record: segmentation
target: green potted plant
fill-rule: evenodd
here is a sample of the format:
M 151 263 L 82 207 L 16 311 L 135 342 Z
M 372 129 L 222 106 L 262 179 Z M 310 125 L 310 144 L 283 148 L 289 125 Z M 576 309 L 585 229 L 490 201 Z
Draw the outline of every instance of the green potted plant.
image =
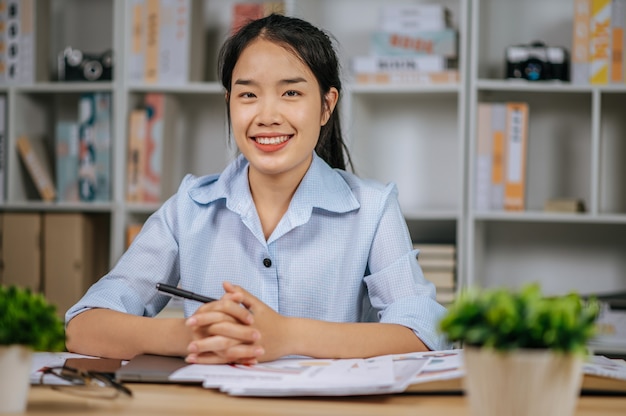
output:
M 505 414 L 510 416 L 543 414 L 568 416 L 574 414 L 582 380 L 582 364 L 586 354 L 587 341 L 595 334 L 599 305 L 595 300 L 586 301 L 576 293 L 551 297 L 543 296 L 538 283 L 524 285 L 518 292 L 503 287 L 484 290 L 471 289 L 461 293 L 439 325 L 442 332 L 453 342 L 461 343 L 464 349 L 465 377 L 465 386 L 472 414 L 484 416 Z
M 32 351 L 63 351 L 65 344 L 64 323 L 57 314 L 55 306 L 48 303 L 42 294 L 35 293 L 28 289 L 14 286 L 0 286 L 0 413 L 21 412 L 25 411 L 30 383 L 29 376 L 31 371 Z

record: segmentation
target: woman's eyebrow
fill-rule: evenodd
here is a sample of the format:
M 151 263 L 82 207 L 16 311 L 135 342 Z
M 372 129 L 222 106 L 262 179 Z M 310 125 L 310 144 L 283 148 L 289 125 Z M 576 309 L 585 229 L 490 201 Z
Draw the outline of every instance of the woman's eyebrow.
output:
M 305 78 L 301 77 L 297 77 L 293 78 L 289 78 L 285 79 L 279 81 L 279 84 L 284 84 L 286 85 L 300 83 L 306 83 L 307 81 Z M 245 86 L 252 85 L 258 85 L 258 82 L 255 81 L 250 79 L 236 79 L 234 82 L 235 85 L 241 85 Z

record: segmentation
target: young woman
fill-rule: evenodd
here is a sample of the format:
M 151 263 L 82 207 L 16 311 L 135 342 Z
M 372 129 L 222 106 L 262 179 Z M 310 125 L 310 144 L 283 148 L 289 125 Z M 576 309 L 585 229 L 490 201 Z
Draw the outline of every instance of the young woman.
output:
M 66 315 L 69 350 L 90 355 L 129 358 L 140 353 L 184 356 L 193 363 L 260 362 L 288 355 L 347 358 L 444 348 L 448 346 L 435 328 L 445 309 L 435 301 L 435 287 L 423 278 L 398 202 L 396 187 L 362 179 L 347 172 L 337 106 L 341 91 L 338 61 L 329 36 L 301 19 L 273 15 L 248 24 L 227 41 L 220 52 L 219 69 L 225 93 L 231 132 L 241 154 L 219 175 L 184 178 L 177 193 L 152 215 L 118 264 L 92 287 Z M 152 319 L 170 300 L 154 288 L 160 281 L 220 300 L 204 304 L 185 300 L 185 319 Z

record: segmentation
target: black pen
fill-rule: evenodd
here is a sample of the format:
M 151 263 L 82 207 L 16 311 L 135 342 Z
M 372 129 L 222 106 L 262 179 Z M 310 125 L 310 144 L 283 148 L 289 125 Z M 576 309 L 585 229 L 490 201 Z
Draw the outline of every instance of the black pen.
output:
M 207 303 L 212 302 L 218 300 L 216 299 L 207 297 L 173 286 L 161 283 L 156 283 L 156 289 L 163 292 L 180 297 L 186 299 L 194 300 L 203 303 Z

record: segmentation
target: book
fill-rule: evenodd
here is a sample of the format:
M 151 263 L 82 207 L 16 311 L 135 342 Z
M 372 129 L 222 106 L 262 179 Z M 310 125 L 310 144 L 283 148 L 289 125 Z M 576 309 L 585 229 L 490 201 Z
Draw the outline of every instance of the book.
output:
M 610 48 L 611 6 L 611 0 L 592 0 L 591 7 L 590 58 L 590 84 L 607 84 L 609 80 L 610 58 Z
M 78 173 L 79 183 L 79 197 L 81 201 L 108 201 L 111 197 L 111 164 L 110 160 L 111 144 L 111 93 L 82 93 L 79 99 L 78 121 L 79 125 L 79 169 Z
M 492 107 L 491 103 L 478 103 L 477 112 L 476 154 L 475 163 L 475 177 L 474 208 L 478 211 L 486 211 L 491 208 L 490 199 L 492 168 L 492 123 L 491 121 Z
M 144 79 L 145 83 L 156 83 L 159 79 L 159 44 L 160 12 L 160 0 L 146 0 L 146 17 L 145 34 Z
M 610 55 L 611 59 L 610 66 L 610 83 L 615 84 L 623 84 L 625 77 L 625 64 L 626 56 L 624 53 L 625 29 L 626 21 L 626 0 L 612 0 L 611 5 L 611 46 Z
M 6 69 L 2 78 L 6 83 L 14 85 L 32 84 L 36 81 L 46 79 L 49 71 L 46 60 L 39 58 L 48 56 L 49 34 L 48 24 L 50 19 L 50 2 L 46 1 L 24 0 L 8 0 L 4 3 L 6 8 L 5 17 L 5 28 L 6 50 L 5 57 Z
M 131 16 L 130 20 L 131 30 L 131 35 L 130 46 L 128 56 L 128 77 L 130 82 L 143 82 L 145 73 L 146 33 L 147 24 L 146 9 L 146 0 L 129 0 L 129 5 Z
M 506 171 L 504 189 L 504 209 L 511 211 L 525 210 L 526 173 L 526 157 L 528 129 L 528 104 L 520 102 L 508 102 L 506 105 L 506 135 L 507 139 L 506 144 Z
M 351 61 L 351 70 L 355 73 L 362 73 L 397 72 L 409 72 L 413 71 L 422 72 L 440 72 L 448 69 L 447 59 L 445 57 L 436 55 L 414 56 L 382 56 L 367 55 L 353 57 Z
M 164 189 L 171 190 L 171 184 L 176 178 L 165 177 L 163 173 L 163 166 L 164 156 L 167 155 L 168 159 L 177 160 L 174 156 L 177 152 L 175 144 L 177 139 L 176 125 L 179 108 L 176 99 L 172 96 L 161 93 L 149 93 L 145 95 L 144 102 L 147 112 L 147 120 L 145 142 L 145 157 L 143 161 L 143 167 L 142 202 L 159 203 L 164 195 Z
M 132 110 L 129 117 L 128 147 L 126 161 L 126 178 L 127 182 L 126 191 L 126 200 L 129 202 L 143 202 L 144 164 L 144 160 L 146 156 L 145 145 L 146 138 L 147 120 L 148 115 L 145 108 Z
M 414 244 L 412 248 L 420 250 L 418 255 L 420 259 L 427 258 L 433 258 L 454 259 L 456 254 L 456 246 L 453 244 L 419 243 L 421 244 Z
M 445 70 L 443 71 L 424 72 L 420 71 L 380 71 L 373 73 L 370 72 L 366 73 L 357 72 L 353 73 L 355 83 L 365 85 L 429 85 L 452 84 L 456 84 L 460 81 L 459 70 Z
M 15 285 L 28 288 L 37 293 L 41 290 L 41 258 L 42 218 L 40 213 L 32 212 L 4 212 L 2 218 L 3 222 L 2 229 L 1 243 L 3 254 L 3 276 L 2 285 Z
M 399 5 L 387 4 L 380 7 L 378 28 L 383 31 L 401 33 L 413 33 L 419 31 L 427 31 L 440 30 L 448 27 L 450 23 L 450 10 L 445 6 L 438 4 L 415 4 Z
M 454 288 L 446 288 L 436 286 L 436 301 L 444 306 L 452 304 L 455 300 L 456 296 L 456 292 Z
M 7 20 L 8 16 L 8 11 L 7 4 L 8 0 L 0 0 L 0 85 L 3 85 L 7 83 L 7 70 L 8 64 L 7 60 L 8 40 Z
M 491 167 L 490 209 L 494 210 L 504 210 L 504 200 L 507 144 L 506 137 L 506 103 L 492 103 L 491 132 L 492 136 L 491 143 L 492 154 Z
M 93 94 L 95 114 L 94 135 L 96 187 L 95 201 L 100 201 L 105 202 L 111 200 L 111 162 L 112 124 L 112 97 L 111 93 L 99 92 Z
M 42 200 L 47 202 L 55 200 L 56 194 L 56 189 L 53 178 L 52 173 L 50 157 L 50 152 L 49 152 L 44 138 L 30 138 L 25 135 L 18 137 L 16 144 L 19 154 Z
M 428 269 L 423 271 L 424 277 L 429 281 L 433 283 L 439 292 L 439 289 L 455 289 L 456 285 L 455 278 L 455 270 L 444 270 Z
M 457 30 L 450 28 L 434 31 L 423 31 L 410 33 L 398 33 L 378 31 L 372 32 L 370 42 L 372 55 L 389 56 L 439 55 L 449 58 L 457 58 L 458 37 Z
M 456 258 L 431 258 L 427 257 L 423 258 L 418 256 L 418 262 L 420 266 L 424 271 L 437 270 L 454 270 L 456 267 Z
M 573 84 L 581 84 L 579 85 L 589 84 L 590 80 L 590 32 L 591 0 L 574 0 L 572 49 L 571 58 L 571 80 Z
M 96 280 L 105 274 L 108 268 L 109 253 L 108 224 L 107 217 L 102 215 L 88 215 L 80 213 L 45 213 L 43 217 L 43 281 L 44 293 L 48 301 L 56 305 L 58 313 L 63 316 L 66 310 L 76 303 Z
M 78 174 L 79 156 L 78 123 L 71 121 L 58 121 L 55 130 L 55 172 L 57 193 L 56 200 L 60 202 L 75 202 L 79 201 L 78 190 Z

